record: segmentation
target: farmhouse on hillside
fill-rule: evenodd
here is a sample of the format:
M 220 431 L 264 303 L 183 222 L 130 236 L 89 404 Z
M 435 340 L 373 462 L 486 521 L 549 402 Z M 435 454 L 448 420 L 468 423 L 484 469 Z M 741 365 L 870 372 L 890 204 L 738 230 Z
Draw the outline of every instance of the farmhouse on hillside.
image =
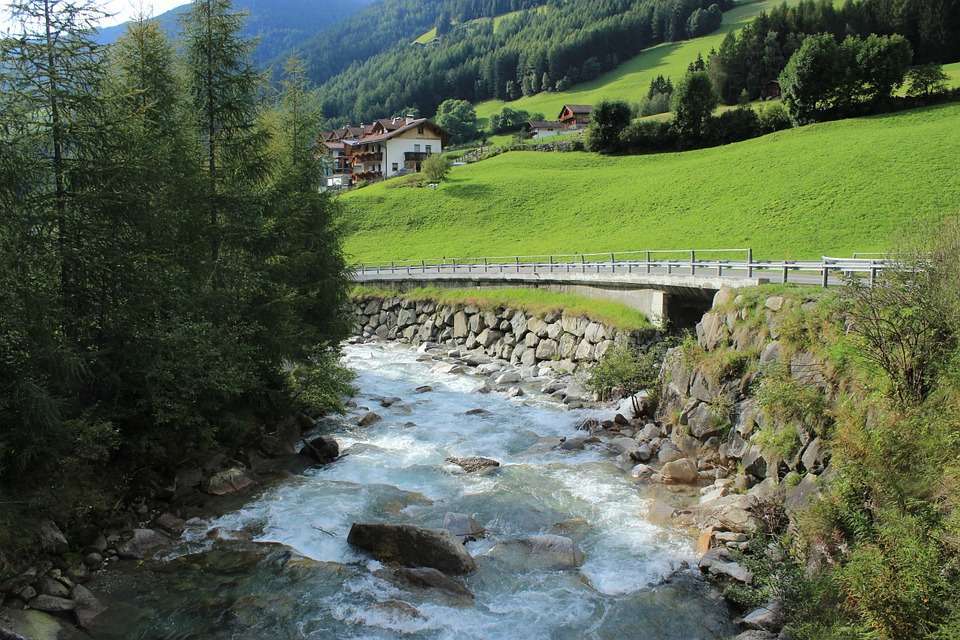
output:
M 574 130 L 585 128 L 590 123 L 592 111 L 592 106 L 588 105 L 569 105 L 564 105 L 559 115 L 558 119 L 567 129 Z
M 525 125 L 525 130 L 529 138 L 538 140 L 554 136 L 566 130 L 566 126 L 562 123 L 558 121 L 552 121 L 530 120 Z
M 408 117 L 381 119 L 358 127 L 350 126 L 321 133 L 322 150 L 327 158 L 326 187 L 331 188 L 342 188 L 361 182 L 380 180 L 402 174 L 420 171 L 424 160 L 433 153 L 441 153 L 447 140 L 447 133 L 429 119 Z

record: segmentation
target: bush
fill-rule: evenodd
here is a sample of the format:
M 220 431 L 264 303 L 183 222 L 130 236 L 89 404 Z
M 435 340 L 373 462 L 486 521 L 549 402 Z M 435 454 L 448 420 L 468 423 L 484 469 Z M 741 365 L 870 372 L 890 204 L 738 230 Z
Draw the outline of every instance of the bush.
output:
M 666 351 L 674 342 L 665 339 L 643 352 L 638 352 L 626 345 L 615 345 L 610 348 L 599 363 L 590 371 L 585 382 L 586 386 L 601 399 L 609 399 L 616 391 L 625 397 L 644 390 L 656 390 L 660 368 Z
M 803 384 L 793 379 L 784 367 L 767 371 L 756 393 L 757 402 L 769 423 L 780 426 L 798 424 L 812 429 L 822 435 L 831 419 L 828 413 L 826 399 L 822 391 L 817 387 Z
M 778 102 L 773 102 L 763 105 L 760 109 L 758 115 L 758 124 L 760 136 L 762 135 L 791 128 L 793 126 L 789 114 L 782 104 Z
M 432 183 L 438 183 L 443 181 L 446 177 L 450 170 L 450 163 L 444 156 L 437 154 L 432 154 L 422 163 L 422 171 L 427 180 Z
M 653 95 L 642 99 L 637 110 L 639 116 L 643 117 L 670 112 L 671 93 L 654 93 Z
M 635 120 L 620 133 L 620 145 L 622 149 L 634 153 L 642 153 L 675 150 L 678 145 L 678 139 L 675 131 L 669 122 L 663 122 L 644 120 Z
M 735 109 L 727 111 L 716 117 L 712 117 L 707 120 L 705 137 L 711 144 L 727 144 L 752 138 L 760 135 L 759 119 L 756 112 L 750 106 L 742 106 Z
M 905 80 L 907 87 L 906 94 L 911 97 L 928 97 L 947 92 L 946 82 L 949 78 L 943 70 L 942 66 L 937 64 L 927 64 L 912 68 L 906 73 Z
M 606 153 L 618 152 L 621 148 L 620 141 L 620 133 L 630 124 L 631 112 L 630 105 L 623 101 L 613 101 L 603 100 L 594 109 L 591 116 L 591 122 L 587 130 L 586 147 L 591 151 Z

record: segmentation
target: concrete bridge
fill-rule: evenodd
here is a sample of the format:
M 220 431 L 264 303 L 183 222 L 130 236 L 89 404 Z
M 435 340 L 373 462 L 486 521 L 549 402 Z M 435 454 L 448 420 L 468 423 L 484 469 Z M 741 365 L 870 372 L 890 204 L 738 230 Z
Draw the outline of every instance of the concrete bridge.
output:
M 824 287 L 837 286 L 851 276 L 873 280 L 891 264 L 878 254 L 856 254 L 851 258 L 823 258 L 819 261 L 755 261 L 751 249 L 722 250 L 636 251 L 584 254 L 408 260 L 355 265 L 355 281 L 362 283 L 405 290 L 424 286 L 455 287 L 530 287 L 620 302 L 643 312 L 653 323 L 681 328 L 693 326 L 710 306 L 714 293 L 723 286 L 739 288 L 775 282 Z

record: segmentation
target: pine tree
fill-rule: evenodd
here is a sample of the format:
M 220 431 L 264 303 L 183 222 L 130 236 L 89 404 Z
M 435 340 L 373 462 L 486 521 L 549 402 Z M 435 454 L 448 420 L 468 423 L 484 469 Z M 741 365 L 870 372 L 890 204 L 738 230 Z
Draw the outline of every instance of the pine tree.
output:
M 104 15 L 94 0 L 16 0 L 10 4 L 11 15 L 17 26 L 17 31 L 3 42 L 4 99 L 10 107 L 3 110 L 6 117 L 28 114 L 21 123 L 4 120 L 3 127 L 35 141 L 37 145 L 51 150 L 43 171 L 50 181 L 29 201 L 40 209 L 39 215 L 52 218 L 59 264 L 60 312 L 64 331 L 71 336 L 78 331 L 77 320 L 80 313 L 78 246 L 81 241 L 79 223 L 83 216 L 75 207 L 76 190 L 70 181 L 88 172 L 81 166 L 84 151 L 95 144 L 91 123 L 99 108 L 97 89 L 103 79 L 99 48 L 91 36 L 93 25 Z
M 244 15 L 233 11 L 230 0 L 196 0 L 184 20 L 187 57 L 192 97 L 207 176 L 206 202 L 208 209 L 212 283 L 216 284 L 224 276 L 218 265 L 225 232 L 226 217 L 238 212 L 230 209 L 241 203 L 244 189 L 262 173 L 262 158 L 258 157 L 258 148 L 264 141 L 256 126 L 257 94 L 261 79 L 253 67 L 250 58 L 253 42 L 240 36 Z

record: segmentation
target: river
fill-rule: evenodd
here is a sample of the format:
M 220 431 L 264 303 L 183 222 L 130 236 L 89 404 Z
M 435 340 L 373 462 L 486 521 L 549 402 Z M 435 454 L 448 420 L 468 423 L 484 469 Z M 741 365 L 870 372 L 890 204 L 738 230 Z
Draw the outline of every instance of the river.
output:
M 688 640 L 722 638 L 735 634 L 725 604 L 684 566 L 695 561 L 691 536 L 658 526 L 647 520 L 651 494 L 613 464 L 611 454 L 598 444 L 567 452 L 550 447 L 560 437 L 577 436 L 576 423 L 593 414 L 588 410 L 568 410 L 531 390 L 521 399 L 477 392 L 485 380 L 469 373 L 442 373 L 411 348 L 389 344 L 348 345 L 344 359 L 357 373 L 357 408 L 330 426 L 346 457 L 269 488 L 237 511 L 192 526 L 165 560 L 112 575 L 108 610 L 96 638 L 186 639 L 381 638 L 531 639 L 627 638 Z M 463 581 L 476 598 L 468 604 L 392 582 L 378 562 L 347 544 L 346 537 L 353 521 L 401 522 L 439 528 L 448 512 L 471 514 L 487 531 L 486 537 L 467 543 L 479 569 Z M 544 570 L 518 559 L 487 555 L 498 541 L 540 533 L 561 533 L 574 539 L 586 557 L 580 569 Z M 459 474 L 444 459 L 474 455 L 494 458 L 503 464 L 495 474 Z M 384 420 L 364 429 L 354 425 L 367 406 Z M 401 399 L 385 409 L 379 400 L 395 397 Z M 279 542 L 305 557 L 292 560 L 286 548 Z M 415 393 L 420 385 L 431 385 L 432 392 Z M 224 541 L 211 542 L 212 530 Z

